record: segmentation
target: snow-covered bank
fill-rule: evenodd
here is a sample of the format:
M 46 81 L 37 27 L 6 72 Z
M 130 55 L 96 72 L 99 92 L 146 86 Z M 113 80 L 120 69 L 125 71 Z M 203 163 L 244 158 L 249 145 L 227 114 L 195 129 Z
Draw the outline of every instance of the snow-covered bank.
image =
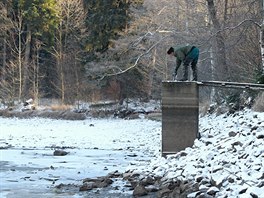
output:
M 165 180 L 182 180 L 195 181 L 199 186 L 197 192 L 192 193 L 187 197 L 196 197 L 203 194 L 207 196 L 219 197 L 246 198 L 255 197 L 264 198 L 264 113 L 251 112 L 249 109 L 242 112 L 238 112 L 229 116 L 225 115 L 216 116 L 211 115 L 200 118 L 200 127 L 201 139 L 195 141 L 194 146 L 183 151 L 175 155 L 170 155 L 166 158 L 153 159 L 150 166 L 133 171 L 139 173 L 146 175 L 160 176 Z M 211 191 L 210 195 L 206 195 L 207 191 Z M 212 188 L 214 190 L 212 194 Z

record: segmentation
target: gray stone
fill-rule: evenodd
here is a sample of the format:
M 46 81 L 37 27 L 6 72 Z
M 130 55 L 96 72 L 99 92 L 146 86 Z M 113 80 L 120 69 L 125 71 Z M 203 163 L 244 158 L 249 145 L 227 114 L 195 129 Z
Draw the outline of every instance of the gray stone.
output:
M 137 185 L 134 190 L 133 192 L 133 196 L 137 197 L 140 196 L 144 196 L 148 194 L 148 192 L 144 186 L 142 185 Z
M 232 131 L 230 132 L 229 133 L 229 137 L 234 137 L 238 134 L 236 132 Z
M 203 193 L 199 195 L 195 198 L 212 198 L 214 197 L 205 193 Z
M 251 192 L 250 194 L 252 198 L 259 198 L 257 195 Z
M 163 189 L 159 191 L 158 190 L 157 197 L 158 198 L 162 198 L 170 196 L 169 195 L 172 191 L 172 190 L 165 188 L 167 189 Z
M 53 154 L 55 156 L 64 156 L 68 154 L 68 153 L 70 153 L 63 150 L 55 150 Z
M 216 187 L 212 187 L 207 190 L 207 194 L 212 195 L 212 196 L 216 194 L 218 191 L 219 193 L 219 189 Z
M 79 191 L 85 191 L 92 190 L 94 186 L 93 187 L 94 183 L 95 182 L 86 182 L 88 183 L 84 183 L 81 187 L 80 185 Z

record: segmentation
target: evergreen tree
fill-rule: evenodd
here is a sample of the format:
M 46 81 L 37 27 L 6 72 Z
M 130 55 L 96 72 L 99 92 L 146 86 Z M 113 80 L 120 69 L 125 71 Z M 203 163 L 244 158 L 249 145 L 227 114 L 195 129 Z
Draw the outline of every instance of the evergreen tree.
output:
M 14 5 L 16 9 L 16 10 L 20 10 L 23 16 L 24 30 L 28 32 L 30 31 L 34 36 L 40 36 L 43 41 L 47 38 L 46 42 L 47 41 L 51 41 L 55 30 L 59 23 L 58 10 L 57 4 L 56 0 L 14 0 Z
M 102 52 L 107 50 L 111 39 L 116 39 L 118 36 L 118 32 L 125 28 L 126 24 L 129 19 L 128 11 L 129 7 L 129 2 L 126 0 L 85 0 L 85 3 L 88 15 L 87 16 L 87 25 L 90 30 L 90 34 L 87 40 L 87 44 L 86 48 L 88 52 L 97 51 Z
M 25 48 L 23 70 L 24 70 L 23 75 L 23 91 L 24 95 L 27 95 L 33 81 L 32 78 L 33 75 L 31 70 L 30 65 L 32 66 L 31 62 L 35 52 L 33 50 L 39 41 L 44 45 L 48 47 L 52 45 L 54 38 L 54 31 L 59 22 L 59 18 L 58 17 L 56 0 L 20 0 L 14 1 L 17 9 L 22 14 L 23 20 L 23 27 L 25 34 L 24 33 L 25 41 Z M 48 52 L 42 48 L 40 49 L 42 57 L 39 58 L 44 58 L 48 56 Z M 37 66 L 40 59 L 35 60 Z M 43 68 L 39 69 L 43 71 Z M 48 73 L 52 73 L 49 70 Z

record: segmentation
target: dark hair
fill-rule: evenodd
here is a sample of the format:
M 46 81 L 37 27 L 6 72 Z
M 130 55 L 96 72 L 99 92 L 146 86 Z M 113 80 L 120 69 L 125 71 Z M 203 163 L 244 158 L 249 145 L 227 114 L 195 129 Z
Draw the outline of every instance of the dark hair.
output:
M 172 54 L 170 53 L 174 52 L 173 46 L 172 48 L 171 46 L 167 52 L 167 54 Z

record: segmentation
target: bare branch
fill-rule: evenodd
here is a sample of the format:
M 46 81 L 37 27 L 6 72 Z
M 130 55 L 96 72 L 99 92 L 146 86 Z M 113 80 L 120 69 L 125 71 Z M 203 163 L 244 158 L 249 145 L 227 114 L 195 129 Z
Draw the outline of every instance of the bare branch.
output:
M 120 72 L 115 73 L 107 74 L 101 77 L 99 80 L 103 80 L 105 77 L 109 77 L 118 75 L 123 74 L 128 71 L 136 67 L 140 59 L 146 55 L 156 46 L 162 41 L 166 38 L 170 36 L 171 35 L 168 35 L 164 37 L 157 42 L 153 45 L 145 52 L 139 55 L 136 60 L 134 64 L 131 66 L 125 69 L 120 71 Z
M 234 26 L 230 27 L 226 27 L 222 29 L 217 31 L 208 38 L 205 42 L 206 44 L 209 40 L 213 39 L 211 38 L 222 32 L 227 30 L 231 30 L 231 31 L 236 29 L 241 26 L 245 23 L 247 22 L 251 22 L 257 26 L 257 27 L 261 28 L 261 24 L 258 23 L 252 19 L 247 19 L 243 21 Z

